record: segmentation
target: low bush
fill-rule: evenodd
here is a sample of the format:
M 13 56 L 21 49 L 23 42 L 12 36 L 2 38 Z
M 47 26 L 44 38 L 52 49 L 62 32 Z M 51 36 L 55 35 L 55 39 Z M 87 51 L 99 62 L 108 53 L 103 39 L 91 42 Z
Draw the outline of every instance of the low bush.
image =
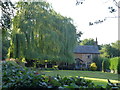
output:
M 92 71 L 96 71 L 97 69 L 96 63 L 91 63 L 90 68 Z
M 15 89 L 17 90 L 23 88 L 57 88 L 55 89 L 64 88 L 94 88 L 94 89 L 98 88 L 103 89 L 103 87 L 98 85 L 97 86 L 93 83 L 91 82 L 93 81 L 82 79 L 84 78 L 76 77 L 61 77 L 60 75 L 54 76 L 53 77 L 44 75 L 39 73 L 32 69 L 19 66 L 19 65 L 14 62 L 10 63 L 12 62 L 5 62 L 1 65 L 3 65 L 3 76 L 2 80 L 3 78 L 3 83 L 2 88 L 5 89 L 10 89 L 15 90 Z
M 29 68 L 29 69 L 24 67 L 24 68 L 18 65 L 17 63 L 13 62 L 5 62 L 1 65 L 3 65 L 3 89 L 6 88 L 13 89 L 24 88 L 22 87 L 31 88 L 37 88 L 35 87 L 40 88 L 103 88 L 100 86 L 95 86 L 92 82 L 79 77 L 62 77 L 58 75 L 54 77 L 44 75 L 40 74 L 37 72 Z
M 53 68 L 53 69 L 58 70 L 58 65 L 54 65 Z

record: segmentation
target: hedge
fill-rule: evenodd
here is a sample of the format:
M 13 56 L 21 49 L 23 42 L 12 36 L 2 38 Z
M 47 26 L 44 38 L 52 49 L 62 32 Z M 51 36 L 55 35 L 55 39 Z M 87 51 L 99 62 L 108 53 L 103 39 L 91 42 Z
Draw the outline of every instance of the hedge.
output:
M 117 71 L 118 72 L 119 67 L 120 69 L 120 64 L 118 64 L 118 61 L 120 63 L 120 57 L 113 57 L 115 58 L 111 58 L 110 61 L 110 68 L 113 72 Z

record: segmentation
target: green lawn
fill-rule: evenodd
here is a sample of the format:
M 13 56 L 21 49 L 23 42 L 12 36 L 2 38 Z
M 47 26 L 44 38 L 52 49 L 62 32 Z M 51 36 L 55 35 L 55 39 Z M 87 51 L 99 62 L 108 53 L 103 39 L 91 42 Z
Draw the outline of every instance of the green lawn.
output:
M 66 77 L 75 76 L 79 76 L 86 79 L 91 80 L 97 85 L 98 84 L 103 86 L 104 88 L 107 84 L 107 79 L 111 79 L 109 80 L 114 83 L 118 83 L 118 77 L 120 77 L 120 75 L 111 73 L 107 73 L 96 71 L 86 71 L 72 70 L 48 70 L 50 71 L 46 70 L 43 70 L 42 73 L 47 75 L 50 76 L 56 76 L 58 74 L 62 76 L 68 76 Z

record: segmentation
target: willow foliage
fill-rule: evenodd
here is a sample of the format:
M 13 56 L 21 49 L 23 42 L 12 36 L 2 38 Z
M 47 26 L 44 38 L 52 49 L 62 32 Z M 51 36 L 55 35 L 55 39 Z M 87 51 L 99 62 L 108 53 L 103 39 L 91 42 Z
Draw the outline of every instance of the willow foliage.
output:
M 13 29 L 12 34 L 11 47 L 9 48 L 9 52 L 8 56 L 10 57 L 19 58 L 25 58 L 28 60 L 54 60 L 60 62 L 71 62 L 74 60 L 73 55 L 73 49 L 76 43 L 76 27 L 72 24 L 72 20 L 70 18 L 64 17 L 59 14 L 56 13 L 48 3 L 41 1 L 43 2 L 18 2 L 17 8 L 18 7 L 19 9 L 16 15 L 13 20 Z

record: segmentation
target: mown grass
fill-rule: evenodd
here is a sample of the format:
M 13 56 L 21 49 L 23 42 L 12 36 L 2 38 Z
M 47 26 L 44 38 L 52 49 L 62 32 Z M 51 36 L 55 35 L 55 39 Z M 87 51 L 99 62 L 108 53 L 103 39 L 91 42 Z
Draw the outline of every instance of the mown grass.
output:
M 98 71 L 86 71 L 72 70 L 48 70 L 50 71 L 46 70 L 45 70 L 41 71 L 41 72 L 49 76 L 56 76 L 58 74 L 62 76 L 62 77 L 67 76 L 68 77 L 75 76 L 79 76 L 86 79 L 91 80 L 97 85 L 102 85 L 104 88 L 107 84 L 107 79 L 111 79 L 109 80 L 114 83 L 118 83 L 119 79 L 118 81 L 118 77 L 120 77 L 120 75 L 111 73 L 106 73 Z

